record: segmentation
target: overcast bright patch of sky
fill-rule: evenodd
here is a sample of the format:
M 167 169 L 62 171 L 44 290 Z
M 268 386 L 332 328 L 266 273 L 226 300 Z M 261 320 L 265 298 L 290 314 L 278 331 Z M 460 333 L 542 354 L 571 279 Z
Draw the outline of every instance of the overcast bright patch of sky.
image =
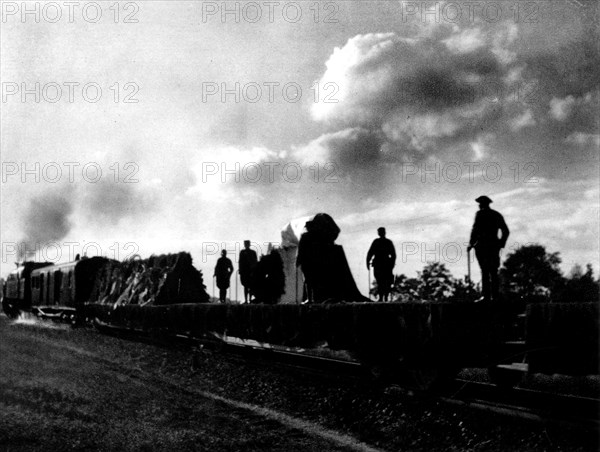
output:
M 95 5 L 82 1 L 70 10 L 68 4 L 27 3 L 32 13 L 23 15 L 21 2 L 2 2 L 1 44 L 2 276 L 14 266 L 13 244 L 25 239 L 32 243 L 55 241 L 63 245 L 61 259 L 67 261 L 71 250 L 96 242 L 106 256 L 122 258 L 135 251 L 144 257 L 154 253 L 188 250 L 210 281 L 218 247 L 225 243 L 233 253 L 245 238 L 261 244 L 280 241 L 279 229 L 294 218 L 325 211 L 333 216 L 342 229 L 340 239 L 360 288 L 367 292 L 366 252 L 378 226 L 386 226 L 399 254 L 396 272 L 412 276 L 429 260 L 444 261 L 457 277 L 466 274 L 465 246 L 476 209 L 475 197 L 489 195 L 512 229 L 507 250 L 534 241 L 562 254 L 565 273 L 576 263 L 599 265 L 599 115 L 598 2 L 566 1 L 548 2 L 400 2 L 216 2 L 101 2 L 101 18 Z M 98 167 L 103 176 L 94 184 Z

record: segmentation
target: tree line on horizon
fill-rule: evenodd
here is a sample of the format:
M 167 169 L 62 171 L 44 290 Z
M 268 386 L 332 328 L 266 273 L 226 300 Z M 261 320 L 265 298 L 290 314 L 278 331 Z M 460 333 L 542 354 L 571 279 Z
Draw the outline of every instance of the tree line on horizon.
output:
M 500 270 L 500 292 L 503 299 L 560 302 L 600 302 L 600 278 L 594 279 L 592 264 L 588 263 L 584 268 L 579 264 L 574 265 L 566 277 L 560 269 L 561 260 L 559 252 L 550 253 L 540 244 L 522 246 L 509 254 Z M 442 262 L 431 262 L 424 266 L 423 270 L 417 273 L 417 277 L 411 278 L 403 274 L 395 275 L 391 296 L 392 302 L 431 301 L 450 301 L 455 302 L 472 301 L 480 296 L 480 286 L 465 278 L 455 278 Z M 377 295 L 377 284 L 375 281 L 370 289 L 370 295 Z

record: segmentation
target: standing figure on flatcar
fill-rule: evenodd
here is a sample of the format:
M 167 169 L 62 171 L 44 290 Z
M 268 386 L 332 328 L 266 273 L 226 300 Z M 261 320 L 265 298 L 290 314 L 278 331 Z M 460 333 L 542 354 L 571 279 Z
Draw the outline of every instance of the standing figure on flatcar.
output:
M 377 282 L 378 294 L 380 302 L 387 301 L 390 293 L 393 282 L 393 269 L 395 265 L 396 255 L 395 248 L 391 240 L 386 238 L 386 231 L 384 227 L 379 227 L 377 230 L 379 237 L 373 241 L 367 255 L 367 270 L 372 265 L 374 269 L 374 275 Z
M 250 240 L 244 240 L 244 249 L 240 251 L 239 258 L 239 267 L 238 271 L 240 275 L 241 282 L 244 287 L 244 300 L 247 304 L 252 295 L 252 288 L 251 288 L 254 275 L 258 263 L 257 254 L 254 250 L 250 249 Z
M 481 301 L 496 301 L 499 296 L 499 286 L 498 271 L 500 264 L 499 251 L 505 247 L 509 234 L 509 230 L 502 215 L 498 212 L 490 208 L 492 201 L 488 196 L 480 196 L 475 200 L 479 205 L 479 210 L 476 215 L 469 242 L 468 251 L 475 247 L 476 256 L 481 269 L 482 277 L 482 296 Z M 502 233 L 498 237 L 498 231 Z
M 222 304 L 226 302 L 226 297 L 227 291 L 230 285 L 230 277 L 234 270 L 232 263 L 230 259 L 226 257 L 227 253 L 227 250 L 222 250 L 221 255 L 217 262 L 214 272 L 214 277 L 216 277 L 216 283 L 219 290 L 219 300 Z

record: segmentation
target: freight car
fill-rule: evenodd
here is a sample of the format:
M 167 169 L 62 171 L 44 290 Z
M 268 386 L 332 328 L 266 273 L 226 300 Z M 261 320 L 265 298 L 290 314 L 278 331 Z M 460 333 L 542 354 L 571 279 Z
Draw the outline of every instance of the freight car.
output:
M 345 303 L 338 304 L 278 305 L 181 304 L 166 306 L 129 305 L 117 307 L 95 303 L 85 304 L 86 316 L 101 323 L 153 334 L 158 333 L 196 338 L 218 338 L 225 341 L 229 339 L 285 347 L 291 350 L 324 350 L 342 351 L 361 363 L 379 377 L 387 377 L 416 388 L 427 389 L 448 382 L 463 368 L 488 368 L 491 381 L 502 386 L 516 385 L 526 372 L 573 375 L 598 375 L 599 304 L 595 303 L 548 303 L 527 305 L 524 336 L 518 340 L 507 340 L 506 313 L 503 307 L 467 303 Z
M 427 387 L 437 382 L 450 379 L 463 367 L 485 367 L 489 361 L 495 338 L 488 306 L 444 303 L 376 303 L 360 302 L 354 303 L 294 305 L 290 304 L 269 305 L 265 304 L 185 304 L 165 306 L 151 306 L 129 305 L 116 307 L 94 303 L 86 304 L 86 317 L 96 319 L 103 326 L 111 325 L 146 333 L 185 336 L 194 338 L 251 344 L 256 344 L 303 353 L 337 353 L 361 364 L 379 378 L 389 378 L 421 387 Z
M 60 316 L 74 318 L 76 310 L 88 300 L 98 272 L 109 260 L 103 257 L 84 257 L 73 262 L 60 264 L 27 262 L 20 263 L 15 270 L 9 274 L 5 286 L 5 295 L 2 302 L 4 312 L 10 317 L 16 317 L 20 311 L 29 311 L 46 316 Z

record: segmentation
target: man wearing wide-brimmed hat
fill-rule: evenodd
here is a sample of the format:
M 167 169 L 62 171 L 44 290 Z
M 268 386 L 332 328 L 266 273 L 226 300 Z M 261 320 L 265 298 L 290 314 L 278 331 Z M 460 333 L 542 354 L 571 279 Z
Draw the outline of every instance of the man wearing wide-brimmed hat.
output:
M 475 200 L 479 205 L 479 210 L 476 215 L 474 224 L 472 230 L 468 250 L 475 248 L 476 256 L 481 269 L 482 277 L 482 300 L 489 301 L 498 299 L 499 291 L 498 269 L 500 265 L 499 250 L 505 247 L 509 234 L 509 230 L 502 215 L 489 207 L 492 202 L 490 198 L 484 195 L 479 197 Z M 498 237 L 498 231 L 502 233 Z
M 381 302 L 387 301 L 394 281 L 393 270 L 395 265 L 396 257 L 395 248 L 391 240 L 386 238 L 386 229 L 380 226 L 377 230 L 379 237 L 373 241 L 367 255 L 366 265 L 369 271 L 372 264 L 374 270 L 374 274 L 377 285 L 379 300 Z

